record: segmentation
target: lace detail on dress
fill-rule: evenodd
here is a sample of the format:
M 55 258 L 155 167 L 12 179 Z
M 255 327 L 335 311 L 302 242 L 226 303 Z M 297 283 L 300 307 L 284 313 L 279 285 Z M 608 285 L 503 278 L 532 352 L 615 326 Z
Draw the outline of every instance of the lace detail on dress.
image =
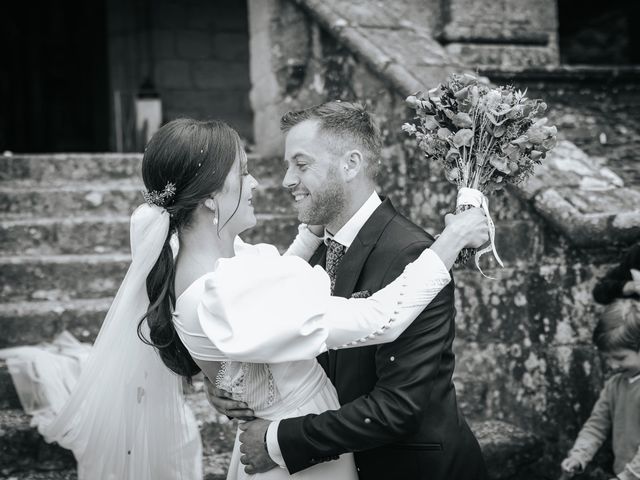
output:
M 233 398 L 240 401 L 246 402 L 250 408 L 257 411 L 265 409 L 271 406 L 280 398 L 277 389 L 275 385 L 273 376 L 268 364 L 228 361 L 222 363 L 219 373 L 216 378 L 216 387 L 224 390 L 230 393 Z

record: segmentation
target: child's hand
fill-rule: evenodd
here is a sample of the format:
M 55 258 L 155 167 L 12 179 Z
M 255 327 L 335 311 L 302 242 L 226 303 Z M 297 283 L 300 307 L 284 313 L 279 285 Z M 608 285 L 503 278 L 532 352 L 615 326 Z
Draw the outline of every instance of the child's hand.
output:
M 582 466 L 579 461 L 572 457 L 568 457 L 563 460 L 561 464 L 562 470 L 567 473 L 572 474 L 578 473 Z
M 626 295 L 640 294 L 640 270 L 632 269 L 630 270 L 632 279 L 625 284 L 623 288 L 623 294 Z

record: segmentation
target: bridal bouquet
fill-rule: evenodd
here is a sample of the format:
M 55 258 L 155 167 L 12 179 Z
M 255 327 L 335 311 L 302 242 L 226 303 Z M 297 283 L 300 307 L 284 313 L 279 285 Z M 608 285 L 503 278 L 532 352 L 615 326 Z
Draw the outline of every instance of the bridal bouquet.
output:
M 540 118 L 546 109 L 546 104 L 540 100 L 530 100 L 520 91 L 511 86 L 494 87 L 478 78 L 468 74 L 461 75 L 453 74 L 442 84 L 424 94 L 418 93 L 407 98 L 406 103 L 416 111 L 415 124 L 405 123 L 402 129 L 417 138 L 419 147 L 428 159 L 442 164 L 448 181 L 458 186 L 457 212 L 476 206 L 484 208 L 490 227 L 491 246 L 475 253 L 476 266 L 480 255 L 492 250 L 498 264 L 503 265 L 495 249 L 493 223 L 490 218 L 485 194 L 489 194 L 504 187 L 506 183 L 516 184 L 521 182 L 533 173 L 534 168 L 556 144 L 556 126 L 547 126 L 547 118 Z M 457 263 L 465 263 L 474 252 L 468 250 L 461 253 Z

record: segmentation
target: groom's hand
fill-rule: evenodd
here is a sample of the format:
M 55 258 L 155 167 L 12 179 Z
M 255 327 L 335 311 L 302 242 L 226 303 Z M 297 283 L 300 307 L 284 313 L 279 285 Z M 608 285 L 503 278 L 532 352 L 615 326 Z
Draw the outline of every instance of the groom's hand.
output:
M 238 424 L 241 431 L 239 438 L 241 444 L 240 449 L 242 455 L 240 459 L 241 463 L 245 465 L 245 472 L 249 474 L 263 473 L 278 466 L 269 456 L 266 445 L 266 434 L 268 427 L 271 422 L 263 419 L 257 419 L 252 421 L 242 423 Z
M 213 383 L 205 376 L 204 380 L 206 395 L 211 406 L 220 413 L 228 417 L 243 420 L 251 420 L 255 418 L 253 410 L 249 409 L 246 403 L 232 399 L 230 393 L 215 387 Z

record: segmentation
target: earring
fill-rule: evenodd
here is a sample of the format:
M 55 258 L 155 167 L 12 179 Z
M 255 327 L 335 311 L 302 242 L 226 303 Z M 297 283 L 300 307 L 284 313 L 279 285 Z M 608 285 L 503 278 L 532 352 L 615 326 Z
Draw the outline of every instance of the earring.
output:
M 211 198 L 210 198 L 206 200 L 205 200 L 204 204 L 206 208 L 210 209 L 214 215 L 213 224 L 213 225 L 217 226 L 218 224 L 218 218 L 215 200 Z

